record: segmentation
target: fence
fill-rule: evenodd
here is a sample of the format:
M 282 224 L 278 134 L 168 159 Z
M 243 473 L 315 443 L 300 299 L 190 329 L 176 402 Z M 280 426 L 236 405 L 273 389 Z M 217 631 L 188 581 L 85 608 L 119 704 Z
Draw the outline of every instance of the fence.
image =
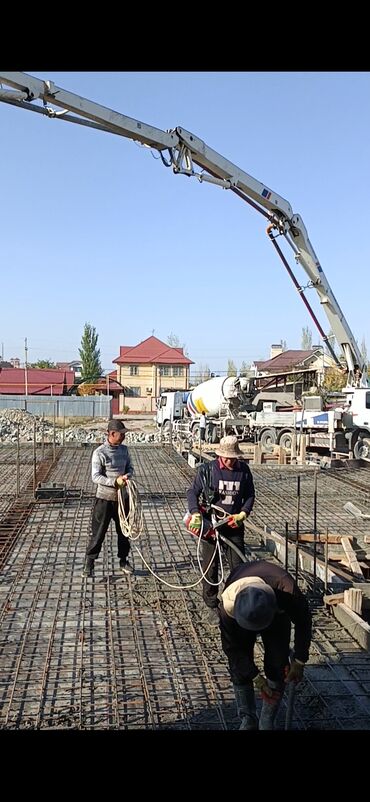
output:
M 29 412 L 34 415 L 49 417 L 55 416 L 56 418 L 69 417 L 77 417 L 111 418 L 112 396 L 101 395 L 80 397 L 81 396 L 46 396 L 42 397 L 19 395 L 0 395 L 0 414 L 2 409 L 19 409 Z

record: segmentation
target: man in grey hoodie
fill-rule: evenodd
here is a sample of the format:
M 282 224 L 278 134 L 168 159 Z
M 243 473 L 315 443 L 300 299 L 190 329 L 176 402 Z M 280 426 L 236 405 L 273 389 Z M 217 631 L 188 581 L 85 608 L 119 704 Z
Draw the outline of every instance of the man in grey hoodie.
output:
M 118 510 L 118 489 L 124 487 L 127 481 L 133 475 L 133 468 L 128 449 L 123 443 L 127 429 L 121 421 L 113 419 L 108 422 L 107 440 L 92 453 L 92 480 L 97 486 L 96 498 L 92 516 L 92 533 L 86 551 L 85 562 L 82 577 L 93 577 L 95 559 L 99 556 L 105 536 L 111 520 L 114 520 L 117 534 L 118 556 L 120 563 L 120 570 L 124 573 L 128 574 L 132 572 L 127 560 L 130 547 L 129 539 L 123 534 L 120 525 Z M 125 511 L 128 512 L 128 498 L 125 498 Z

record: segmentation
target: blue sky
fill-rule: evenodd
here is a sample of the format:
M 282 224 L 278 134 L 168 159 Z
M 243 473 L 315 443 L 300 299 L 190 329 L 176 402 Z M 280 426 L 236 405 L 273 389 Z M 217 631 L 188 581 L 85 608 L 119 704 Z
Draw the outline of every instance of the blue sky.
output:
M 0 199 L 1 317 L 0 336 L 5 358 L 24 357 L 24 337 L 28 337 L 28 361 L 46 358 L 56 361 L 75 360 L 86 320 L 97 329 L 103 367 L 110 370 L 121 345 L 134 345 L 152 334 L 165 341 L 172 331 L 186 346 L 191 359 L 218 372 L 226 370 L 229 357 L 237 364 L 268 357 L 271 344 L 285 339 L 288 348 L 301 348 L 302 327 L 310 327 L 314 343 L 320 341 L 313 323 L 265 233 L 266 219 L 230 192 L 173 173 L 162 165 L 157 153 L 123 138 L 54 120 L 0 103 L 2 193 Z M 28 70 L 35 77 L 53 80 L 58 86 L 163 130 L 181 126 L 203 139 L 205 143 L 288 200 L 305 223 L 311 242 L 346 318 L 359 344 L 364 336 L 370 354 L 370 322 L 368 310 L 369 242 L 369 201 L 364 189 L 370 184 L 370 73 L 136 72 L 36 72 Z M 316 299 L 314 289 L 307 294 L 326 333 L 330 326 Z M 286 253 L 300 283 L 307 284 L 307 276 Z

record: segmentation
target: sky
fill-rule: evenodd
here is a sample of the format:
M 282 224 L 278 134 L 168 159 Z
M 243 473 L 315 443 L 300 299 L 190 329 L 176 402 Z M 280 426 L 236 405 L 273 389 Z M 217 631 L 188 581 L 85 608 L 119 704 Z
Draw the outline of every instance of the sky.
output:
M 241 363 L 270 358 L 270 345 L 285 340 L 288 348 L 301 348 L 303 326 L 311 329 L 313 345 L 320 341 L 312 321 L 266 234 L 266 219 L 230 191 L 171 172 L 153 151 L 125 138 L 36 114 L 0 102 L 1 171 L 0 220 L 1 304 L 0 343 L 5 359 L 24 358 L 24 341 L 27 337 L 29 363 L 42 359 L 67 362 L 77 358 L 85 322 L 96 327 L 103 369 L 111 370 L 120 345 L 135 345 L 153 334 L 164 342 L 171 333 L 177 336 L 198 368 L 206 365 L 214 372 L 225 372 L 230 358 L 239 370 Z M 26 72 L 161 130 L 182 126 L 243 170 L 289 201 L 295 213 L 301 214 L 312 245 L 359 346 L 364 337 L 370 354 L 370 317 L 368 311 L 368 282 L 370 258 L 369 221 L 370 202 L 365 191 L 370 182 L 370 73 L 356 72 L 51 72 Z M 331 328 L 312 288 L 306 294 L 326 333 Z M 284 251 L 301 285 L 309 282 L 306 273 L 295 262 L 292 250 Z

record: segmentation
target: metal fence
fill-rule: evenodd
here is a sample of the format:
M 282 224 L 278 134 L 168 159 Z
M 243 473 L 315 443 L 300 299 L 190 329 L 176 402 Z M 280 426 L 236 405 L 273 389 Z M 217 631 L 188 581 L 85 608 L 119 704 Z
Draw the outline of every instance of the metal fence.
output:
M 101 395 L 80 397 L 81 396 L 42 396 L 8 395 L 0 395 L 0 413 L 2 409 L 19 409 L 27 411 L 34 415 L 49 417 L 78 417 L 111 418 L 112 396 Z

